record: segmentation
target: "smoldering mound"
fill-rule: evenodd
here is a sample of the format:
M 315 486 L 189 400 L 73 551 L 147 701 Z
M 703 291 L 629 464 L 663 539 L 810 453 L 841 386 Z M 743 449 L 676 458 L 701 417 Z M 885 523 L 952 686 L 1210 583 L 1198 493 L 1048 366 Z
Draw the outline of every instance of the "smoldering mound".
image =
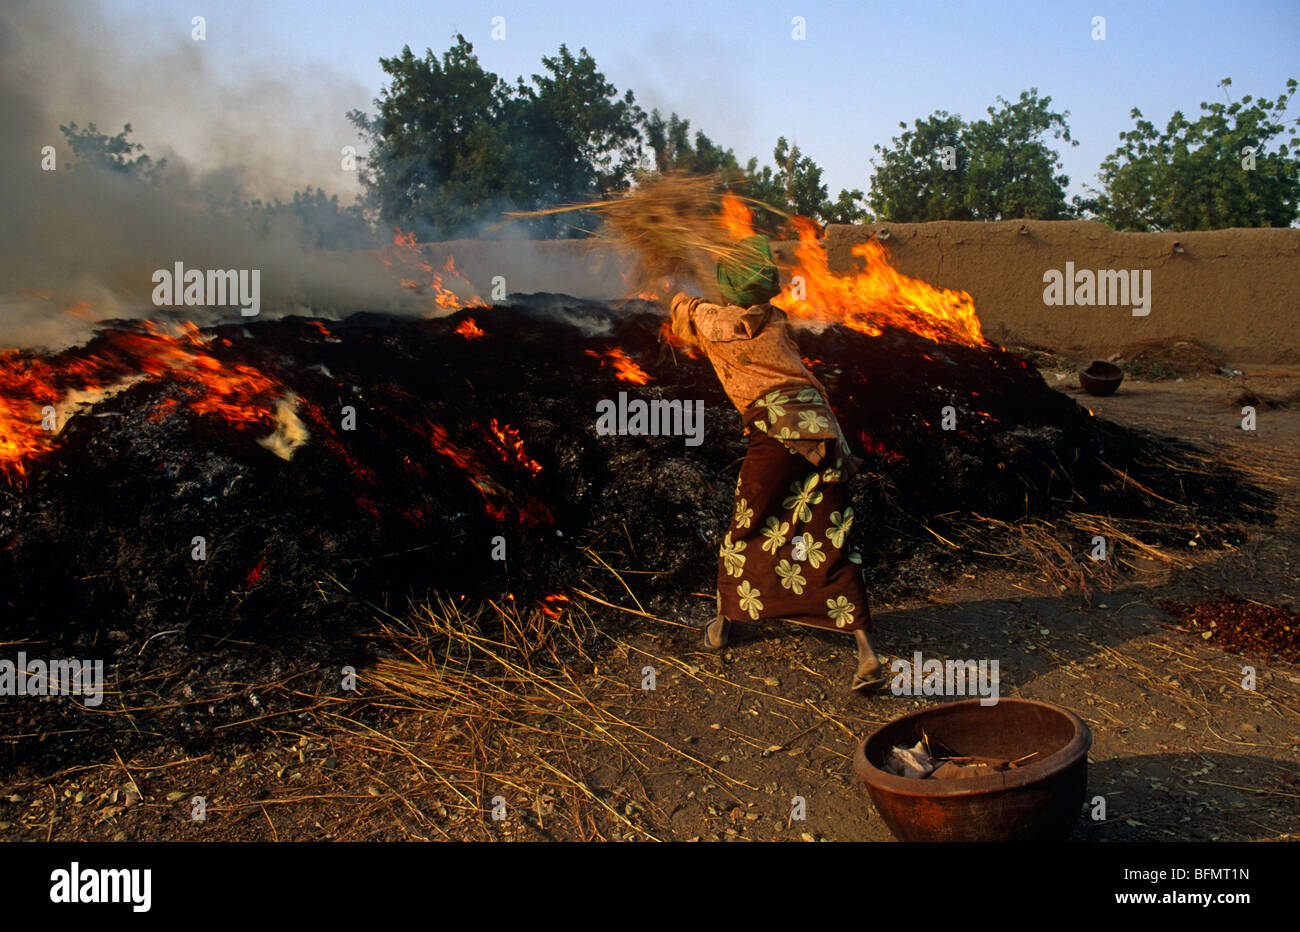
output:
M 412 600 L 509 598 L 526 607 L 578 589 L 621 600 L 622 589 L 591 555 L 619 569 L 648 613 L 689 618 L 711 587 L 744 447 L 739 420 L 708 365 L 660 342 L 661 310 L 636 301 L 617 305 L 548 295 L 513 295 L 509 303 L 426 321 L 365 312 L 335 323 L 296 316 L 213 328 L 206 348 L 223 368 L 252 367 L 293 397 L 308 440 L 286 461 L 259 443 L 269 427 L 195 409 L 195 387 L 180 376 L 141 379 L 72 416 L 51 450 L 25 462 L 25 475 L 0 482 L 0 570 L 7 581 L 0 637 L 25 643 L 29 655 L 106 658 L 115 707 L 137 711 L 113 717 L 46 703 L 34 715 L 56 716 L 40 759 L 167 738 L 203 744 L 236 736 L 234 723 L 294 708 L 322 690 L 337 691 L 338 669 L 366 663 L 377 614 L 403 615 Z M 1047 386 L 1034 367 L 1005 350 L 941 344 L 895 329 L 876 337 L 834 327 L 800 334 L 801 346 L 867 466 L 851 483 L 856 533 L 873 590 L 902 594 L 981 559 L 935 540 L 958 538 L 972 513 L 1008 521 L 1059 516 L 1077 507 L 1146 523 L 1152 541 L 1173 544 L 1189 521 L 1202 530 L 1201 546 L 1235 540 L 1242 520 L 1267 521 L 1270 501 L 1227 467 L 1207 468 L 1189 445 L 1107 423 Z M 693 448 L 680 436 L 597 436 L 597 403 L 623 391 L 636 398 L 704 400 L 705 443 Z M 140 324 L 119 321 L 88 343 L 46 361 L 56 368 L 103 355 Z M 649 377 L 644 386 L 619 378 L 616 349 Z M 5 746 L 8 766 L 34 748 L 13 740 Z M 288 680 L 294 690 L 258 690 L 249 684 Z M 204 539 L 203 560 L 194 559 L 194 538 Z M 258 400 L 269 412 L 281 396 Z M 466 336 L 470 317 L 482 336 Z

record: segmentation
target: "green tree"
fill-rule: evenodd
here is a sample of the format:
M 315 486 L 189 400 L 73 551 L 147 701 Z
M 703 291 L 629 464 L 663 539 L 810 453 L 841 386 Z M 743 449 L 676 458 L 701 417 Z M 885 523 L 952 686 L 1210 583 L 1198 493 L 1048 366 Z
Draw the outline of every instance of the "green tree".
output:
M 645 117 L 630 90 L 622 96 L 604 77 L 584 47 L 576 57 L 562 44 L 556 57 L 541 59 L 547 73 L 532 75 L 536 89 L 520 87 L 520 98 L 524 103 L 523 139 L 535 147 L 530 155 L 555 161 L 554 166 L 532 161 L 538 197 L 542 202 L 605 193 L 626 188 L 641 161 L 641 127 Z
M 260 231 L 282 230 L 288 233 L 304 244 L 314 248 L 332 250 L 373 248 L 381 242 L 365 218 L 361 205 L 342 206 L 337 195 L 326 196 L 324 189 L 308 187 L 294 193 L 290 202 L 283 202 L 276 198 L 269 205 L 255 201 L 247 205 L 250 224 Z
M 859 205 L 864 195 L 860 190 L 842 190 L 834 203 L 828 199 L 828 186 L 822 182 L 823 171 L 810 156 L 803 154 L 797 145 L 792 145 L 783 137 L 779 137 L 773 153 L 776 169 L 764 165 L 760 170 L 757 159 L 750 159 L 745 169 L 747 195 L 787 213 L 824 222 L 861 222 L 866 215 Z M 777 225 L 780 219 L 760 211 L 759 226 Z
M 859 189 L 846 190 L 842 188 L 836 201 L 826 203 L 822 209 L 822 218 L 825 223 L 832 224 L 849 224 L 868 223 L 873 219 L 870 213 L 864 206 L 864 193 Z
M 733 182 L 742 177 L 743 173 L 733 150 L 722 148 L 701 131 L 696 132 L 693 139 L 690 134 L 690 121 L 680 118 L 675 112 L 665 121 L 658 110 L 653 110 L 647 119 L 644 130 L 646 145 L 653 157 L 655 171 L 679 169 L 698 174 L 718 173 L 726 182 Z
M 1037 88 L 1031 88 L 1012 103 L 998 96 L 999 108 L 987 107 L 988 118 L 969 123 L 942 110 L 915 122 L 911 130 L 902 122 L 903 135 L 892 138 L 892 148 L 874 147 L 881 161 L 871 160 L 875 167 L 869 200 L 871 208 L 882 217 L 903 223 L 939 220 L 1061 219 L 1073 215 L 1064 193 L 1070 179 L 1060 172 L 1059 154 L 1046 142 L 1047 135 L 1074 144 L 1066 121 L 1070 113 L 1050 111 L 1051 97 L 1039 98 Z
M 1270 142 L 1287 132 L 1286 107 L 1298 84 L 1293 78 L 1275 101 L 1244 96 L 1240 101 L 1200 103 L 1201 117 L 1191 122 L 1180 110 L 1173 114 L 1162 133 L 1135 108 L 1131 111 L 1134 128 L 1120 134 L 1122 145 L 1105 159 L 1098 174 L 1103 190 L 1089 189 L 1089 197 L 1075 199 L 1077 205 L 1112 227 L 1126 231 L 1196 230 L 1235 227 L 1288 226 L 1300 215 L 1300 164 L 1295 156 L 1297 120 L 1290 120 L 1290 141 L 1267 153 Z M 1220 84 L 1226 95 L 1232 81 L 1226 77 Z
M 384 224 L 418 229 L 423 233 L 448 233 L 481 216 L 484 202 L 500 201 L 518 180 L 507 175 L 510 152 L 502 142 L 502 120 L 508 111 L 509 89 L 498 77 L 482 68 L 469 42 L 461 35 L 441 60 L 430 50 L 418 59 L 407 45 L 396 58 L 380 58 L 380 66 L 391 80 L 375 102 L 379 111 L 373 118 L 358 110 L 347 115 L 370 145 L 369 155 L 360 162 L 360 177 L 368 199 Z
M 99 131 L 94 121 L 83 129 L 74 122 L 59 127 L 74 155 L 73 169 L 79 164 L 115 172 L 139 181 L 155 182 L 160 180 L 167 163 L 165 158 L 154 162 L 144 151 L 144 145 L 127 140 L 132 131 L 131 124 L 125 124 L 122 131 L 111 137 Z
M 469 42 L 461 34 L 440 60 L 430 49 L 419 59 L 406 46 L 399 57 L 379 60 L 391 80 L 377 101 L 375 117 L 353 110 L 348 116 L 371 146 L 361 168 L 369 203 L 384 223 L 414 229 L 422 235 L 447 236 L 498 216 L 506 209 L 530 210 L 625 189 L 641 160 L 641 128 L 645 118 L 630 91 L 622 95 L 608 82 L 584 48 L 575 55 L 562 44 L 556 56 L 542 59 L 544 73 L 509 84 L 482 67 Z M 574 216 L 533 218 L 527 225 L 543 236 L 573 229 Z

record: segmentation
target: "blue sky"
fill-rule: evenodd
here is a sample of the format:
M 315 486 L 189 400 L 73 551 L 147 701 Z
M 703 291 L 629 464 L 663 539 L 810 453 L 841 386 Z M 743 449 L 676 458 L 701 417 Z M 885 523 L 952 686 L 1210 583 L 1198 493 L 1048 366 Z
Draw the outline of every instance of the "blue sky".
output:
M 873 144 L 887 144 L 899 125 L 942 109 L 975 119 L 1000 95 L 1012 100 L 1030 86 L 1053 98 L 1053 108 L 1066 110 L 1078 146 L 1060 148 L 1073 193 L 1078 193 L 1127 127 L 1132 106 L 1161 125 L 1176 108 L 1194 114 L 1200 101 L 1222 99 L 1217 80 L 1231 75 L 1234 93 L 1273 97 L 1300 68 L 1300 0 L 1264 0 L 1119 3 L 1107 0 L 819 2 L 784 0 L 741 3 L 665 0 L 643 3 L 378 0 L 263 2 L 252 0 L 108 0 L 103 9 L 126 23 L 149 23 L 161 32 L 184 29 L 195 12 L 207 17 L 208 42 L 230 81 L 247 70 L 278 75 L 308 86 L 325 71 L 352 89 L 350 105 L 369 107 L 384 81 L 377 59 L 398 53 L 403 45 L 442 53 L 459 30 L 471 41 L 485 66 L 510 80 L 540 70 L 540 59 L 563 44 L 586 48 L 619 90 L 632 89 L 645 109 L 674 110 L 745 159 L 756 154 L 766 164 L 779 134 L 793 139 L 824 168 L 832 196 L 842 187 L 868 188 Z M 506 17 L 506 40 L 491 40 L 492 16 Z M 806 19 L 806 41 L 790 38 L 795 15 Z M 1094 16 L 1106 17 L 1106 40 L 1091 38 Z M 342 114 L 321 113 L 321 122 L 337 121 Z

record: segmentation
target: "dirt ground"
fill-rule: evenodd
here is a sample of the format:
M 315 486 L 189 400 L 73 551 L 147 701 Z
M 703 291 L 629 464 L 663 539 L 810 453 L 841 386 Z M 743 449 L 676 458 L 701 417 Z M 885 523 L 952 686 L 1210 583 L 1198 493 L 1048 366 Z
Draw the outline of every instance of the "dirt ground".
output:
M 435 745 L 449 734 L 446 718 L 431 710 L 372 706 L 359 727 L 377 737 L 361 751 L 351 731 L 306 712 L 267 721 L 260 741 L 198 753 L 179 749 L 135 758 L 72 763 L 55 773 L 15 774 L 0 790 L 0 838 L 32 840 L 519 839 L 885 841 L 891 837 L 850 766 L 856 741 L 874 726 L 939 698 L 852 694 L 846 689 L 853 656 L 850 638 L 783 626 L 748 629 L 721 656 L 699 650 L 698 628 L 710 618 L 713 600 L 701 592 L 675 605 L 644 605 L 654 621 L 575 598 L 602 631 L 586 665 L 562 687 L 608 717 L 581 742 L 565 737 L 583 722 L 546 720 L 501 724 L 484 734 L 482 776 L 465 783 L 439 774 Z M 874 605 L 877 647 L 886 663 L 896 657 L 998 658 L 1002 695 L 1044 700 L 1073 709 L 1092 729 L 1088 798 L 1105 797 L 1105 819 L 1079 818 L 1074 840 L 1296 840 L 1300 831 L 1300 666 L 1264 656 L 1230 654 L 1192 632 L 1180 630 L 1156 603 L 1234 597 L 1294 609 L 1300 601 L 1300 491 L 1300 405 L 1271 407 L 1265 402 L 1295 395 L 1300 370 L 1250 368 L 1244 380 L 1217 376 L 1125 383 L 1114 397 L 1081 399 L 1101 416 L 1189 439 L 1221 453 L 1279 495 L 1278 524 L 1253 528 L 1240 548 L 1194 555 L 1182 567 L 1153 562 L 1109 592 L 1059 592 L 1029 564 L 1014 561 L 963 575 L 918 599 Z M 1257 431 L 1240 430 L 1243 387 L 1259 398 Z M 1048 383 L 1078 394 L 1071 371 L 1046 369 Z M 1256 690 L 1241 688 L 1246 664 L 1259 671 Z M 194 796 L 205 797 L 206 820 L 192 819 Z M 618 584 L 614 579 L 595 597 L 616 601 Z M 805 818 L 793 818 L 792 798 L 803 797 Z M 641 688 L 651 667 L 656 688 Z

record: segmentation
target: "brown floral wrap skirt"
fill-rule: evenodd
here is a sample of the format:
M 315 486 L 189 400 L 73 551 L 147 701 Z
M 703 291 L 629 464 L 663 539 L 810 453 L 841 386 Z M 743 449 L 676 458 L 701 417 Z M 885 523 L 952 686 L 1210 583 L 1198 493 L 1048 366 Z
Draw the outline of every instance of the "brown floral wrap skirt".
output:
M 744 417 L 750 444 L 740 472 L 731 522 L 720 549 L 718 587 L 722 612 L 729 619 L 749 622 L 777 619 L 838 631 L 871 630 L 869 606 L 861 569 L 861 558 L 850 542 L 855 517 L 848 498 L 847 481 L 862 463 L 851 455 L 833 413 L 816 390 L 803 385 L 772 392 L 752 405 Z

